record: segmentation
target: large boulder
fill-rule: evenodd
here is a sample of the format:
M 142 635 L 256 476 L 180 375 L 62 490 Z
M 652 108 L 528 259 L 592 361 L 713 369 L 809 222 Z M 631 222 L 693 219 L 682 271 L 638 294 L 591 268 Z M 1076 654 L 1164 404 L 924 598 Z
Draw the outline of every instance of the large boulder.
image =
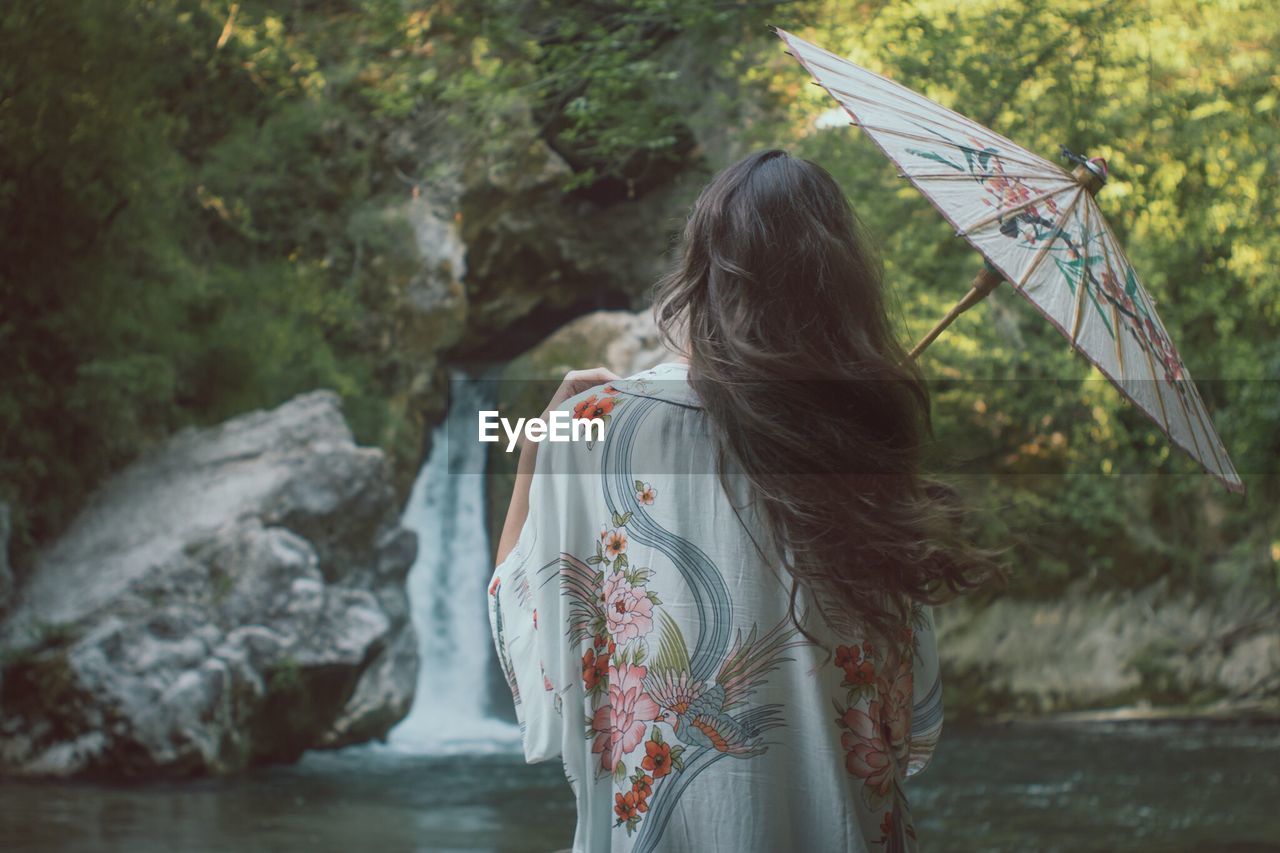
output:
M 0 628 L 0 771 L 28 775 L 170 776 L 232 771 L 256 763 L 294 760 L 309 746 L 336 746 L 379 737 L 408 711 L 415 682 L 416 658 L 404 581 L 416 551 L 416 536 L 400 525 L 383 452 L 355 445 L 334 392 L 318 391 L 298 397 L 273 410 L 249 413 L 213 428 L 183 430 L 107 482 L 62 537 L 37 556 Z

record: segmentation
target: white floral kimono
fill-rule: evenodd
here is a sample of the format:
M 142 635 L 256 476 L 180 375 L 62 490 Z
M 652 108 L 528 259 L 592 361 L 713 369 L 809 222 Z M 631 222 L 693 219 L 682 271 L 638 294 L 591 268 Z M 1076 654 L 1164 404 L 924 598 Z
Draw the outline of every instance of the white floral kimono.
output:
M 837 636 L 814 619 L 833 655 L 802 637 L 788 617 L 788 583 L 777 567 L 764 563 L 751 539 L 760 524 L 742 509 L 744 493 L 731 501 L 715 474 L 709 425 L 680 364 L 667 364 L 568 400 L 575 416 L 606 419 L 604 441 L 540 444 L 528 516 L 513 552 L 498 566 L 489 588 L 490 616 L 497 652 L 514 698 L 528 762 L 561 758 L 578 806 L 574 851 L 832 851 L 916 849 L 916 834 L 902 783 L 928 763 L 942 726 L 941 690 L 931 612 L 922 606 L 902 630 L 913 639 L 914 655 L 897 663 L 855 633 Z

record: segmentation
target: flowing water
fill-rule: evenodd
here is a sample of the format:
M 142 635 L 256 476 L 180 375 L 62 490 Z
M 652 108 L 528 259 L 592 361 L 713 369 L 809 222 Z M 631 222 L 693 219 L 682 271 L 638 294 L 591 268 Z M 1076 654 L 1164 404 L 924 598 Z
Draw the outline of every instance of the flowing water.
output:
M 483 591 L 490 572 L 484 517 L 483 464 L 475 442 L 449 443 L 449 434 L 464 436 L 483 401 L 482 383 L 454 383 L 453 427 L 437 430 L 431 455 L 406 506 L 405 522 L 420 534 L 420 556 L 410 573 L 409 586 L 422 663 L 414 708 L 384 743 L 307 754 L 297 765 L 259 768 L 231 777 L 179 783 L 116 785 L 0 780 L 0 851 L 54 850 L 165 853 L 172 851 L 546 851 L 569 846 L 574 820 L 573 804 L 558 762 L 529 766 L 518 753 L 518 731 L 511 722 L 489 715 L 492 662 Z M 948 726 L 931 767 L 907 785 L 925 851 L 1280 851 L 1280 726 L 1129 725 Z
M 420 668 L 414 704 L 408 716 L 388 734 L 389 747 L 403 752 L 425 754 L 475 753 L 515 749 L 519 741 L 518 728 L 511 722 L 489 716 L 486 694 L 493 657 L 488 621 L 485 587 L 492 572 L 485 514 L 484 471 L 486 445 L 465 438 L 473 434 L 477 410 L 493 408 L 486 396 L 492 383 L 457 379 L 450 385 L 454 395 L 446 421 L 434 432 L 431 452 L 414 485 L 402 522 L 419 535 L 418 555 L 408 577 L 408 591 L 419 644 Z

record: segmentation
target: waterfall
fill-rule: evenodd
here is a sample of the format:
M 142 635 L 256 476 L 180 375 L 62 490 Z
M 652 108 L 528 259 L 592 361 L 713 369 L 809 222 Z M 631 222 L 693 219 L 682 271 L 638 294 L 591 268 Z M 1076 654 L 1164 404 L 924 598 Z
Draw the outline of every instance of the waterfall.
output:
M 477 410 L 491 408 L 488 383 L 456 375 L 451 383 L 452 400 L 446 421 L 435 430 L 428 460 L 419 473 L 401 523 L 418 533 L 418 554 L 408 576 L 408 593 L 419 646 L 419 674 L 411 713 L 389 733 L 387 745 L 400 751 L 440 754 L 518 750 L 520 730 L 512 723 L 489 716 L 485 694 L 494 662 L 487 612 L 486 586 L 493 569 L 486 526 L 484 478 L 486 446 L 476 440 Z

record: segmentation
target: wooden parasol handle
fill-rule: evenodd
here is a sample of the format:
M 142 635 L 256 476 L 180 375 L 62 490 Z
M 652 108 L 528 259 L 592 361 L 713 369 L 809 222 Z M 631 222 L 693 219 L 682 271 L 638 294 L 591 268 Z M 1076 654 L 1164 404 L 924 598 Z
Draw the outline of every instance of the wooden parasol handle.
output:
M 974 278 L 970 289 L 908 354 L 908 358 L 914 360 L 960 315 L 981 301 L 995 289 L 1004 279 L 988 263 Z M 1104 180 L 1083 165 L 1078 165 L 1072 172 L 1073 178 L 1093 196 L 1103 186 Z
M 937 338 L 958 316 L 982 300 L 1004 280 L 999 273 L 993 271 L 990 267 L 984 266 L 974 278 L 969 292 L 952 307 L 948 312 L 909 353 L 908 357 L 913 360 Z

